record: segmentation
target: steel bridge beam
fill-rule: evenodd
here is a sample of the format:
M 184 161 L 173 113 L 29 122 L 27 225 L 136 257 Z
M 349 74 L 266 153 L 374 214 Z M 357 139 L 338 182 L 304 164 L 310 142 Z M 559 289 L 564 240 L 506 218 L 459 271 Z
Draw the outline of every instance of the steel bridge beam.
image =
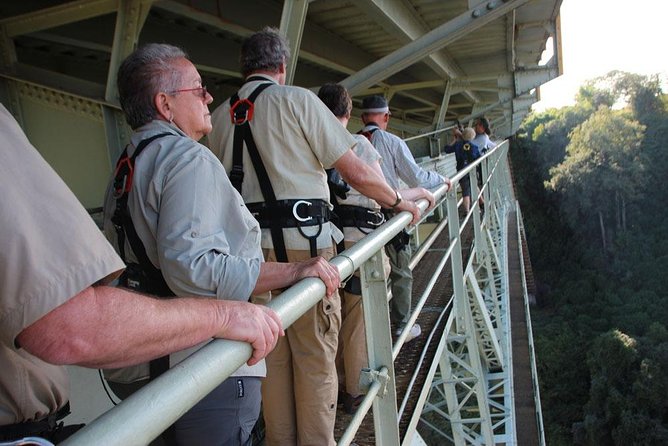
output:
M 27 34 L 63 25 L 76 22 L 114 12 L 118 9 L 119 0 L 78 0 L 72 2 L 9 18 L 0 20 L 0 25 L 5 26 L 8 38 Z
M 529 0 L 511 0 L 497 5 L 493 2 L 489 2 L 490 8 L 477 8 L 467 11 L 448 22 L 436 28 L 419 38 L 359 71 L 341 82 L 352 94 L 376 84 L 391 75 L 423 59 L 432 53 L 466 35 L 479 29 L 483 26 L 526 3 Z
M 404 45 L 421 37 L 429 31 L 428 25 L 421 20 L 412 8 L 408 7 L 406 3 L 400 0 L 359 0 L 356 5 L 370 17 L 374 18 L 390 35 L 395 35 Z M 436 73 L 440 77 L 454 79 L 460 77 L 463 73 L 460 67 L 445 53 L 441 51 L 428 55 L 426 62 Z M 465 90 L 464 92 L 468 99 L 475 102 L 480 99 L 474 94 Z
M 293 83 L 298 57 L 304 26 L 306 19 L 309 1 L 307 0 L 287 0 L 284 2 L 280 25 L 280 30 L 287 38 L 290 43 L 293 56 L 288 62 L 285 84 L 290 85 Z

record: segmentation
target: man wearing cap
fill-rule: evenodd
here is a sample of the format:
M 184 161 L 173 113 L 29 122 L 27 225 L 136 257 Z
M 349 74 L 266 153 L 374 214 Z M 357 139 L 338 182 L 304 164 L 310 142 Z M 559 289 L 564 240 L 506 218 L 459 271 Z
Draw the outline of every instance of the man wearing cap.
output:
M 235 95 L 216 109 L 212 116 L 213 130 L 209 137 L 210 148 L 221 160 L 231 180 L 262 227 L 262 246 L 266 261 L 270 261 L 285 256 L 289 262 L 318 255 L 330 259 L 334 254 L 334 237 L 341 234 L 329 221 L 329 189 L 324 168 L 334 167 L 351 186 L 384 206 L 411 212 L 415 222 L 420 214 L 414 202 L 404 199 L 351 150 L 357 142 L 312 91 L 303 88 L 285 85 L 289 49 L 287 41 L 274 28 L 266 28 L 247 38 L 242 44 L 240 62 L 245 83 Z M 335 293 L 309 310 L 290 326 L 267 361 L 267 377 L 262 385 L 263 407 L 267 445 L 333 445 L 338 385 L 335 361 L 341 322 L 339 296 Z M 273 290 L 274 297 L 280 292 Z
M 388 104 L 385 98 L 379 95 L 364 98 L 362 105 L 362 113 L 361 118 L 365 126 L 360 132 L 368 138 L 381 156 L 381 168 L 387 182 L 395 190 L 400 188 L 400 180 L 411 187 L 435 188 L 445 183 L 450 187 L 450 180 L 433 171 L 427 171 L 418 166 L 405 142 L 395 135 L 387 131 L 390 115 Z M 412 255 L 407 233 L 402 232 L 391 242 L 386 247 L 392 269 L 390 276 L 392 285 L 391 318 L 396 325 L 395 334 L 400 335 L 408 321 L 410 314 L 413 276 L 409 264 Z M 411 327 L 407 340 L 413 339 L 421 334 L 421 328 L 417 323 Z

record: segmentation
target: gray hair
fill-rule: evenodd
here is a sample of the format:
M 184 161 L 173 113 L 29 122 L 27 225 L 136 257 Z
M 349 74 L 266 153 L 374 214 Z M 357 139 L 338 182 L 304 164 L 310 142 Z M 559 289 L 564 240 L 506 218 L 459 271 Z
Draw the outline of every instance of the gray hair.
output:
M 278 70 L 281 64 L 286 63 L 290 57 L 290 50 L 288 42 L 286 38 L 280 34 L 276 28 L 266 27 L 248 37 L 242 44 L 240 58 L 241 72 L 244 78 L 256 71 L 263 70 L 274 72 Z
M 123 61 L 118 71 L 117 81 L 120 104 L 125 114 L 127 123 L 134 129 L 146 124 L 158 117 L 153 98 L 160 92 L 170 92 L 178 89 L 182 81 L 180 72 L 174 68 L 173 61 L 182 58 L 188 58 L 186 53 L 178 47 L 166 44 L 151 43 L 138 48 Z

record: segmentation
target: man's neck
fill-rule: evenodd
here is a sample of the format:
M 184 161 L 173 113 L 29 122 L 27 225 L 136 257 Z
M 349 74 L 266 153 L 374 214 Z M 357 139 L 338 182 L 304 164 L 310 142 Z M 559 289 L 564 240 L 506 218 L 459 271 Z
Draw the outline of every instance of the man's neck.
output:
M 262 76 L 271 78 L 273 80 L 279 84 L 281 84 L 281 78 L 280 73 L 269 71 L 263 70 L 259 70 L 251 73 L 246 77 L 246 79 L 250 78 L 254 76 Z

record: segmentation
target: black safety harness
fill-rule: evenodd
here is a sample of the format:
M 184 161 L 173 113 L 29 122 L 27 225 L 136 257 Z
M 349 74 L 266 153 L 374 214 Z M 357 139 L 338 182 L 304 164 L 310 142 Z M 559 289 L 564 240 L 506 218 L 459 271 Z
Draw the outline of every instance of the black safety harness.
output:
M 84 426 L 84 424 L 66 425 L 61 420 L 70 414 L 70 405 L 68 401 L 62 408 L 40 420 L 32 421 L 26 421 L 9 425 L 0 426 L 0 442 L 24 439 L 26 437 L 40 437 L 48 440 L 56 444 L 66 439 Z M 27 443 L 20 442 L 20 444 L 31 444 L 33 443 Z M 10 444 L 19 444 L 18 442 Z
M 344 181 L 336 169 L 326 169 L 327 175 L 327 179 L 330 192 L 330 200 L 334 207 L 332 221 L 343 233 L 344 228 L 356 228 L 366 235 L 383 223 L 385 219 L 383 214 L 373 209 L 361 206 L 340 204 L 339 199 L 344 200 L 347 198 L 347 194 L 350 190 L 350 186 Z M 361 282 L 358 276 L 352 276 L 347 280 L 344 288 L 347 292 L 358 295 L 361 295 Z M 339 254 L 345 250 L 344 239 L 336 247 Z
M 331 216 L 328 204 L 325 200 L 315 199 L 299 199 L 277 200 L 270 180 L 258 149 L 253 137 L 250 123 L 252 119 L 254 110 L 254 102 L 263 91 L 274 83 L 268 81 L 260 84 L 246 99 L 239 99 L 238 91 L 230 100 L 230 113 L 232 122 L 234 126 L 232 168 L 229 175 L 232 185 L 241 195 L 244 176 L 243 154 L 244 143 L 247 150 L 257 177 L 264 201 L 255 203 L 247 203 L 247 207 L 258 221 L 261 228 L 268 228 L 271 234 L 277 261 L 282 262 L 287 262 L 287 255 L 283 233 L 283 228 L 297 228 L 300 234 L 309 241 L 310 254 L 314 258 L 317 254 L 317 239 L 322 231 L 322 225 L 330 220 Z M 302 229 L 308 226 L 318 226 L 317 232 L 313 235 L 307 235 Z M 265 77 L 248 77 L 247 82 L 260 80 L 266 81 Z
M 128 199 L 133 183 L 135 160 L 150 143 L 159 138 L 173 134 L 171 133 L 161 133 L 140 141 L 132 156 L 128 156 L 128 145 L 123 152 L 116 165 L 114 177 L 114 197 L 116 201 L 116 206 L 111 220 L 116 231 L 119 254 L 121 258 L 127 265 L 125 270 L 118 280 L 120 285 L 134 290 L 162 297 L 168 297 L 175 296 L 167 284 L 161 271 L 155 267 L 148 257 L 144 246 L 136 231 L 128 209 Z M 169 369 L 169 356 L 164 356 L 150 361 L 149 379 L 154 379 Z M 128 262 L 125 251 L 125 243 L 126 237 L 139 263 Z

